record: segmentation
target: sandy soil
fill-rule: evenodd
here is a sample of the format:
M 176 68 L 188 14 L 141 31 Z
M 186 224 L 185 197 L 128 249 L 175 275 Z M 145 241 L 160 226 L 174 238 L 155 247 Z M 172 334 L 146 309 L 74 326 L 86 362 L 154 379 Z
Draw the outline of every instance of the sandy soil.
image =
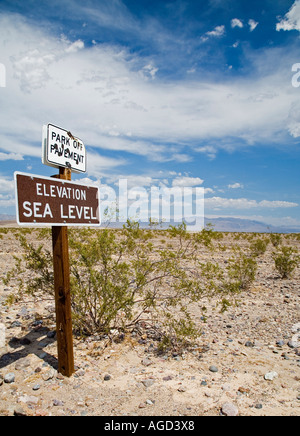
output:
M 56 342 L 52 336 L 55 329 L 54 300 L 42 301 L 38 298 L 27 297 L 11 306 L 7 305 L 7 297 L 16 291 L 13 286 L 6 286 L 0 282 L 0 393 L 0 416 L 18 415 L 49 416 L 79 415 L 128 416 L 220 416 L 225 409 L 224 404 L 230 403 L 233 414 L 244 416 L 300 416 L 300 348 L 291 348 L 289 342 L 295 339 L 295 328 L 300 321 L 300 276 L 298 268 L 291 279 L 281 280 L 276 272 L 271 255 L 273 248 L 270 243 L 267 253 L 259 260 L 259 272 L 251 290 L 240 295 L 238 305 L 221 314 L 216 309 L 216 301 L 204 302 L 208 308 L 208 322 L 200 321 L 203 333 L 194 349 L 181 355 L 172 354 L 158 355 L 152 351 L 157 346 L 145 331 L 142 335 L 135 331 L 128 332 L 122 342 L 114 343 L 94 337 L 86 339 L 74 338 L 76 372 L 71 378 L 66 378 L 57 373 Z M 10 231 L 0 237 L 0 280 L 13 265 L 13 255 L 18 253 L 19 247 Z M 223 243 L 230 245 L 235 235 L 226 235 Z M 219 252 L 217 261 L 224 262 L 228 254 Z M 300 242 L 289 239 L 285 244 L 299 247 Z M 265 380 L 265 375 L 271 372 L 276 373 L 271 380 Z M 234 242 L 243 245 L 243 239 Z M 13 381 L 8 383 L 10 374 Z M 276 341 L 282 341 L 281 346 Z

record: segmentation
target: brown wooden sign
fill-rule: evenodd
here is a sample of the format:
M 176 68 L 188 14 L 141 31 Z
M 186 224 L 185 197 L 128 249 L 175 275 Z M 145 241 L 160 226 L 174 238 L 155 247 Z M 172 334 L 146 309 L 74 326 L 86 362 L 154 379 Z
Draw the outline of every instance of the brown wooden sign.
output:
M 74 182 L 52 178 L 39 176 L 16 172 L 15 176 L 17 215 L 17 221 L 19 225 L 44 226 L 48 225 L 55 226 L 88 226 L 101 224 L 100 213 L 100 197 L 99 188 L 92 186 L 87 186 Z

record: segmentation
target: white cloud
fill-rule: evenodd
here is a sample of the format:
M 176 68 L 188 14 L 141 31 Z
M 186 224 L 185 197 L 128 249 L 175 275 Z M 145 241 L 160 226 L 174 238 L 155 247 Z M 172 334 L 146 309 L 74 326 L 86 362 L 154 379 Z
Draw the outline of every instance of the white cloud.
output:
M 154 80 L 157 72 L 158 72 L 158 68 L 154 67 L 151 63 L 147 65 L 143 67 L 144 68 L 140 71 L 143 77 L 143 78 L 147 79 L 149 78 L 153 80 Z
M 244 26 L 243 22 L 239 19 L 235 18 L 231 20 L 231 27 L 233 28 L 237 27 L 241 28 L 245 27 Z
M 278 24 L 277 22 L 276 29 L 278 31 L 283 30 L 285 31 L 296 30 L 300 31 L 300 0 L 296 0 L 289 11 L 285 16 Z
M 205 207 L 208 209 L 230 209 L 234 210 L 241 209 L 250 209 L 265 208 L 269 209 L 269 208 L 273 209 L 278 208 L 292 208 L 300 206 L 296 203 L 283 201 L 270 201 L 264 200 L 259 202 L 255 200 L 250 200 L 245 198 L 233 199 L 224 198 L 218 197 L 214 197 L 210 198 L 205 198 Z
M 204 182 L 205 181 L 198 177 L 194 178 L 195 177 L 186 177 L 182 176 L 184 177 L 179 177 L 175 178 L 172 182 L 172 186 L 175 187 L 194 187 L 202 185 Z
M 254 21 L 256 20 L 251 19 L 248 21 L 249 27 L 250 25 L 250 30 L 251 32 L 254 31 L 259 24 L 259 22 Z
M 241 190 L 244 186 L 242 184 L 238 183 L 233 183 L 235 184 L 229 184 L 228 187 L 230 189 L 237 189 L 241 188 Z
M 0 201 L 0 209 L 10 207 L 15 205 L 15 195 L 14 180 L 9 179 L 6 177 L 0 175 L 0 184 L 1 188 Z
M 84 47 L 84 42 L 80 40 L 77 40 L 66 48 L 65 51 L 67 53 L 75 53 L 79 50 L 82 50 Z
M 4 153 L 0 152 L 0 161 L 15 160 L 23 160 L 23 156 L 19 153 Z
M 217 154 L 217 150 L 216 147 L 207 145 L 208 146 L 199 147 L 194 150 L 197 152 L 202 153 L 207 155 L 209 159 L 213 160 L 214 159 L 215 159 Z
M 208 37 L 220 37 L 224 35 L 225 33 L 225 25 L 215 26 L 214 30 L 210 31 L 207 32 L 203 38 L 202 36 L 202 40 L 204 40 L 204 41 L 208 39 Z
M 2 14 L 0 18 L 0 44 L 1 60 L 7 69 L 7 86 L 4 93 L 0 93 L 0 104 L 5 107 L 0 120 L 0 152 L 6 154 L 13 153 L 17 156 L 40 156 L 41 126 L 49 122 L 70 129 L 100 156 L 103 149 L 116 152 L 117 157 L 101 161 L 98 172 L 96 164 L 100 158 L 90 159 L 90 166 L 97 176 L 100 171 L 107 172 L 125 164 L 124 153 L 137 155 L 156 162 L 189 162 L 192 158 L 188 146 L 214 160 L 219 148 L 232 151 L 243 144 L 258 144 L 286 141 L 288 134 L 295 134 L 292 106 L 298 102 L 298 93 L 292 92 L 290 80 L 285 80 L 290 71 L 289 57 L 280 49 L 266 49 L 254 58 L 251 52 L 247 54 L 255 72 L 247 78 L 211 82 L 189 76 L 187 80 L 164 82 L 161 77 L 158 81 L 155 63 L 115 46 L 97 44 L 90 47 L 83 45 L 80 40 L 74 42 L 47 34 L 46 30 L 29 24 L 18 16 Z M 225 33 L 225 26 L 218 26 L 209 36 L 220 36 Z M 122 159 L 117 156 L 117 152 L 122 152 Z

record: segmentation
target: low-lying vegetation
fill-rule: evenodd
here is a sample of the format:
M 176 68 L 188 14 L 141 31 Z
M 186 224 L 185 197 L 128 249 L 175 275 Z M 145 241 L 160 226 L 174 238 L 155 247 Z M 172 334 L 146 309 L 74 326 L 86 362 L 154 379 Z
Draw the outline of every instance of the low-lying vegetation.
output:
M 251 239 L 245 242 L 248 246 L 243 250 L 234 242 L 237 238 L 233 235 L 233 245 L 229 246 L 222 245 L 223 234 L 213 231 L 211 226 L 198 233 L 188 233 L 184 224 L 177 227 L 172 226 L 166 231 L 159 231 L 152 228 L 143 231 L 138 223 L 129 221 L 121 230 L 101 229 L 83 229 L 69 230 L 71 287 L 74 332 L 82 335 L 107 334 L 112 331 L 123 332 L 137 325 L 143 325 L 154 332 L 160 347 L 176 347 L 177 349 L 190 343 L 199 335 L 199 328 L 193 316 L 193 309 L 205 313 L 204 299 L 218 297 L 220 311 L 224 311 L 234 302 L 240 293 L 251 289 L 258 270 L 258 259 L 265 255 L 270 239 Z M 50 230 L 35 231 L 36 238 L 31 238 L 32 231 L 15 231 L 14 235 L 19 241 L 23 254 L 15 257 L 15 265 L 4 280 L 6 284 L 11 282 L 19 287 L 19 299 L 26 293 L 48 297 L 53 295 L 54 283 L 51 249 L 47 248 L 51 239 Z M 277 251 L 273 253 L 274 265 L 282 278 L 288 278 L 299 264 L 299 257 L 295 249 L 281 245 L 282 238 L 270 238 Z M 222 264 L 215 258 L 220 251 L 229 253 L 228 260 Z

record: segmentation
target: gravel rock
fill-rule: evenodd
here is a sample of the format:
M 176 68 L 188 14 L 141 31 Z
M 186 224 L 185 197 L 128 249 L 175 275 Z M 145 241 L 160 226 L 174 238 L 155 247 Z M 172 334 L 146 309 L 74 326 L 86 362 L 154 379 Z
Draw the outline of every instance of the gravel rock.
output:
M 213 373 L 217 373 L 218 372 L 218 368 L 215 366 L 213 365 L 209 367 L 209 371 Z
M 27 404 L 37 405 L 39 400 L 39 398 L 35 396 L 24 395 L 20 397 L 18 401 L 22 403 Z
M 14 383 L 15 381 L 15 374 L 13 373 L 9 373 L 5 375 L 4 378 L 4 382 L 8 384 Z
M 144 358 L 142 361 L 142 365 L 146 366 L 150 366 L 152 363 L 152 361 L 148 358 Z
M 268 381 L 273 381 L 276 377 L 277 379 L 278 375 L 275 371 L 271 371 L 271 372 L 265 374 L 264 379 Z
M 223 415 L 233 417 L 238 416 L 239 412 L 238 408 L 233 404 L 231 403 L 224 403 L 222 406 L 222 407 L 221 411 Z
M 152 379 L 145 379 L 147 380 L 142 380 L 142 384 L 147 388 L 152 386 L 153 385 L 155 381 Z
M 290 341 L 289 340 L 288 345 L 290 348 L 295 349 L 298 347 L 299 343 L 295 341 Z

